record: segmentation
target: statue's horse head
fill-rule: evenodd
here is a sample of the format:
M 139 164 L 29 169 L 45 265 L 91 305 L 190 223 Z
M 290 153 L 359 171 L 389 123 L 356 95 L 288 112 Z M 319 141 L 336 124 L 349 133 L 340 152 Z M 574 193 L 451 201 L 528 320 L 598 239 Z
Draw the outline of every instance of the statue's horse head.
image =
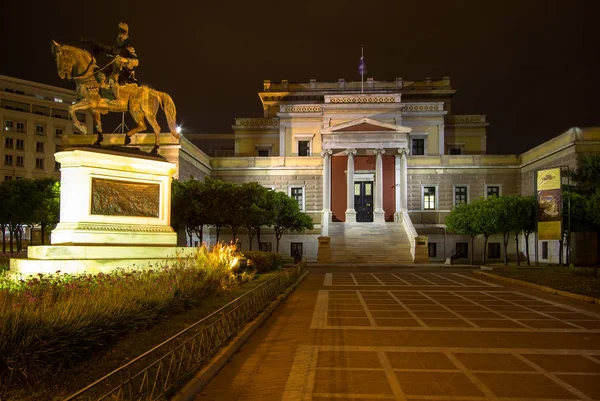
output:
M 56 61 L 58 74 L 61 79 L 71 79 L 81 77 L 94 70 L 96 66 L 94 57 L 90 53 L 83 49 L 72 46 L 57 43 L 56 41 L 52 40 L 51 43 L 51 49 Z

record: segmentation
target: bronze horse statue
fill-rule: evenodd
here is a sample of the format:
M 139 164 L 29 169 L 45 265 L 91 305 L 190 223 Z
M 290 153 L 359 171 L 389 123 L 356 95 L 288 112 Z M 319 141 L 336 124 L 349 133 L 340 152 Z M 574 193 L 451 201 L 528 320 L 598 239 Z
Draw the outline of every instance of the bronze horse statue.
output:
M 162 107 L 168 123 L 170 132 L 175 138 L 179 138 L 176 125 L 176 108 L 170 96 L 166 93 L 158 91 L 144 85 L 130 84 L 120 85 L 118 89 L 123 101 L 118 104 L 102 97 L 102 88 L 106 87 L 101 80 L 104 74 L 99 74 L 100 70 L 97 65 L 95 59 L 87 50 L 51 41 L 52 49 L 57 65 L 58 76 L 62 79 L 67 79 L 75 81 L 78 101 L 69 107 L 69 111 L 74 124 L 83 134 L 87 134 L 87 127 L 77 119 L 76 112 L 87 109 L 93 116 L 98 134 L 94 145 L 100 145 L 103 139 L 101 115 L 110 112 L 122 112 L 129 111 L 137 126 L 127 132 L 125 139 L 125 146 L 131 142 L 130 137 L 146 129 L 145 119 L 147 119 L 155 133 L 155 145 L 151 153 L 157 153 L 159 145 L 160 126 L 156 119 L 158 108 Z

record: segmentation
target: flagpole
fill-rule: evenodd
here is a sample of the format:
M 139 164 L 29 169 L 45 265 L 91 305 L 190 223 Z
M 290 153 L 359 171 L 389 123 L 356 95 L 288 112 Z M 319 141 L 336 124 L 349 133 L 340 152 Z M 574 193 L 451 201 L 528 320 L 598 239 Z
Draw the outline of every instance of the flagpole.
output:
M 364 68 L 361 68 L 361 93 L 364 93 Z M 364 57 L 363 50 L 364 48 L 361 44 L 361 63 L 364 63 Z

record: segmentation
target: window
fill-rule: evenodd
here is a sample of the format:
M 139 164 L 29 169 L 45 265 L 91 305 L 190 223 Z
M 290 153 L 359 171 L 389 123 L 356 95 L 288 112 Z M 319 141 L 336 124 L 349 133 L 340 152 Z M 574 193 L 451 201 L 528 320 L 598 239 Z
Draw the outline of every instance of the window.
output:
M 36 152 L 38 152 L 43 153 L 44 151 L 44 143 L 42 142 L 36 142 Z
M 427 186 L 423 187 L 423 209 L 426 210 L 435 210 L 436 208 L 436 187 L 432 186 Z
M 55 97 L 54 100 L 54 101 L 58 103 L 62 103 L 64 101 L 60 98 Z
M 304 187 L 291 187 L 290 190 L 290 196 L 295 199 L 298 203 L 299 209 L 304 212 Z
M 543 241 L 541 244 L 541 259 L 548 259 L 548 243 L 547 241 Z
M 258 157 L 269 157 L 270 155 L 270 150 L 266 149 L 259 149 L 257 150 L 258 154 Z
M 486 198 L 489 197 L 494 197 L 498 198 L 500 195 L 500 187 L 497 185 L 486 185 Z
M 17 139 L 16 142 L 16 149 L 19 150 L 24 150 L 24 140 L 22 139 Z
M 44 159 L 40 158 L 36 158 L 36 164 L 35 168 L 38 169 L 44 169 Z
M 500 243 L 488 243 L 488 255 L 490 259 L 497 259 L 501 257 L 500 247 Z
M 467 204 L 468 202 L 468 187 L 466 186 L 455 186 L 454 189 L 454 206 L 458 206 L 462 204 Z
M 16 125 L 16 132 L 23 133 L 25 132 L 25 126 L 23 122 L 17 122 Z
M 437 255 L 437 244 L 435 243 L 430 243 L 432 242 L 428 243 L 428 256 L 431 258 L 435 258 Z
M 310 156 L 310 142 L 308 141 L 299 141 L 298 144 L 298 156 Z
M 5 131 L 12 131 L 14 126 L 14 125 L 13 121 L 11 121 L 7 120 L 6 122 L 5 120 Z
M 456 256 L 460 258 L 467 258 L 468 256 L 468 243 L 456 243 Z
M 24 156 L 17 156 L 15 166 L 18 167 L 24 167 Z
M 272 243 L 270 242 L 260 242 L 259 245 L 259 251 L 266 252 L 272 252 Z
M 5 138 L 5 148 L 13 149 L 13 138 L 7 138 L 9 137 Z
M 4 181 L 8 181 L 13 179 L 13 177 L 11 176 L 4 176 Z
M 55 137 L 57 138 L 61 138 L 63 134 L 63 129 L 61 128 L 56 128 L 55 131 Z
M 40 135 L 43 136 L 45 131 L 45 127 L 42 125 L 36 125 L 36 135 Z
M 301 258 L 303 254 L 303 243 L 291 243 L 291 256 L 295 258 Z
M 449 154 L 452 155 L 461 155 L 462 151 L 461 148 L 450 148 L 449 150 Z
M 63 149 L 64 148 L 60 145 L 56 144 L 55 147 L 55 153 L 58 152 L 62 151 Z
M 412 147 L 411 154 L 414 155 L 424 155 L 424 151 L 425 145 L 424 146 L 425 139 L 420 138 L 422 139 L 412 139 Z
M 12 166 L 13 164 L 13 156 L 11 155 L 5 155 L 5 160 L 4 165 L 8 166 Z

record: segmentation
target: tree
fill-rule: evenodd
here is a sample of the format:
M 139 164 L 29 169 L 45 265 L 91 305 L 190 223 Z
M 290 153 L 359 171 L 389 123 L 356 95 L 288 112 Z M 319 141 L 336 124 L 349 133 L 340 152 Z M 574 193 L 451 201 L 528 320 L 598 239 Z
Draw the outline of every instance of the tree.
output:
M 474 239 L 478 232 L 473 226 L 472 211 L 472 204 L 461 204 L 451 211 L 448 216 L 446 216 L 445 222 L 448 232 L 456 234 L 467 235 L 471 236 L 471 252 L 469 260 L 470 264 L 473 264 L 474 254 Z
M 178 227 L 184 226 L 191 245 L 192 243 L 193 234 L 196 234 L 201 243 L 203 239 L 203 227 L 207 222 L 208 218 L 206 212 L 204 194 L 205 196 L 203 182 L 191 178 L 187 181 L 183 183 L 174 179 L 172 189 L 172 224 Z
M 573 192 L 583 196 L 587 200 L 592 201 L 597 193 L 600 189 L 600 155 L 596 154 L 587 154 L 578 156 L 578 167 L 576 171 L 570 171 L 569 175 L 574 184 L 570 189 Z M 596 249 L 600 249 L 600 226 L 593 215 L 584 219 L 588 224 L 587 231 L 591 231 L 596 233 L 597 242 Z M 574 227 L 574 214 L 578 213 L 582 213 L 581 207 L 584 202 L 579 199 L 575 200 L 575 196 L 571 200 L 571 232 L 578 232 Z M 600 252 L 596 252 L 596 265 L 600 265 Z M 588 202 L 585 210 L 595 210 L 593 206 Z M 572 203 L 580 201 L 579 208 Z M 570 245 L 570 238 L 567 238 L 567 241 Z
M 233 184 L 219 180 L 206 177 L 203 184 L 202 195 L 202 204 L 206 218 L 205 220 L 207 225 L 211 225 L 215 227 L 216 235 L 216 242 L 219 242 L 221 228 L 227 225 L 228 221 L 227 211 L 232 205 L 229 201 L 229 189 Z
M 267 208 L 267 195 L 268 189 L 255 182 L 250 182 L 242 184 L 241 197 L 241 210 L 243 217 L 243 221 L 242 225 L 247 229 L 249 241 L 249 250 L 252 250 L 253 240 L 256 235 L 260 244 L 260 227 L 266 225 L 271 225 L 272 221 L 272 215 Z
M 482 264 L 485 264 L 487 260 L 487 244 L 490 235 L 500 232 L 500 220 L 501 216 L 500 211 L 500 203 L 499 198 L 493 197 L 488 197 L 490 198 L 477 200 L 471 203 L 471 213 L 472 225 L 475 232 L 480 233 L 484 235 L 484 246 L 482 260 Z
M 535 223 L 536 201 L 535 197 L 531 196 L 519 196 L 515 205 L 514 215 L 516 224 L 514 229 L 516 248 L 516 253 L 517 265 L 520 265 L 518 238 L 521 231 L 525 237 L 525 241 L 527 264 L 530 265 L 529 248 L 529 237 L 531 233 L 535 232 Z
M 511 232 L 515 232 L 515 238 L 517 239 L 520 228 L 520 216 L 517 214 L 519 198 L 518 196 L 513 195 L 511 196 L 502 196 L 496 199 L 494 203 L 494 210 L 498 215 L 498 230 L 503 234 L 504 260 L 504 264 L 508 266 L 508 254 L 507 250 Z M 518 259 L 518 250 L 517 252 L 517 261 Z
M 312 217 L 300 212 L 297 201 L 284 193 L 278 192 L 270 191 L 268 195 L 272 197 L 273 215 L 273 228 L 276 239 L 276 251 L 279 252 L 279 248 L 280 240 L 286 231 L 302 232 L 306 229 L 313 229 Z
M 35 193 L 33 196 L 35 203 L 32 220 L 36 223 L 40 225 L 41 237 L 41 245 L 44 245 L 46 228 L 52 228 L 59 222 L 60 210 L 60 182 L 52 178 L 46 178 L 35 181 Z

